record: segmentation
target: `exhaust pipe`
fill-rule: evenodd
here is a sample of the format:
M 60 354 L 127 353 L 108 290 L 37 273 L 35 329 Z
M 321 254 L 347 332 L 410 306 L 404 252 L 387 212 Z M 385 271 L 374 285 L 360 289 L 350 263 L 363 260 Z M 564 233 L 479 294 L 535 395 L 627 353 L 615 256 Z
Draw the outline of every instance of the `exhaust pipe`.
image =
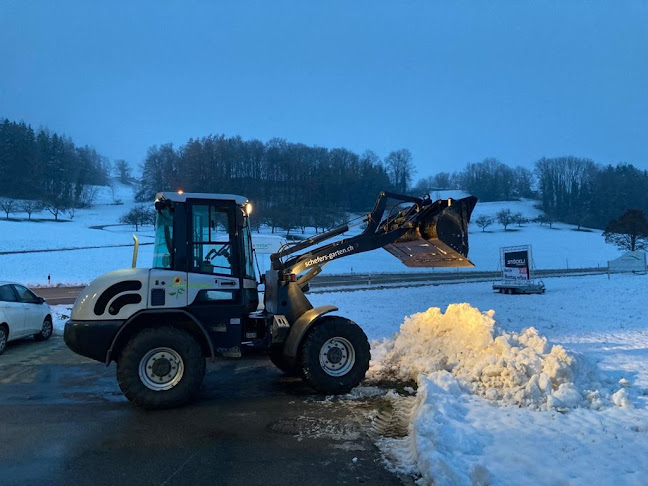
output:
M 132 261 L 132 268 L 136 268 L 137 258 L 138 257 L 139 241 L 136 235 L 134 233 L 133 235 L 134 245 Z

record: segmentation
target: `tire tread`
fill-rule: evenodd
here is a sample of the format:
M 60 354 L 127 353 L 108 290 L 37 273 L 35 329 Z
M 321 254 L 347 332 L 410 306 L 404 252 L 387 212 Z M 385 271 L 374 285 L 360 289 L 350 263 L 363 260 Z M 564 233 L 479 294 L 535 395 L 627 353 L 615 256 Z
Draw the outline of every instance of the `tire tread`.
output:
M 124 347 L 117 361 L 117 378 L 120 388 L 129 401 L 142 408 L 149 409 L 158 409 L 173 408 L 191 401 L 199 391 L 205 373 L 206 363 L 199 343 L 186 331 L 170 326 L 154 328 L 146 328 L 138 332 Z M 166 346 L 174 348 L 182 357 L 185 365 L 185 374 L 179 383 L 173 389 L 162 391 L 149 390 L 141 381 L 139 377 L 139 364 L 143 354 L 154 347 Z
M 369 367 L 370 353 L 370 348 L 368 340 L 363 330 L 353 321 L 337 317 L 325 319 L 309 332 L 300 349 L 300 364 L 302 375 L 307 383 L 319 392 L 327 394 L 343 394 L 347 393 L 357 386 L 364 378 Z M 350 341 L 354 348 L 356 356 L 355 364 L 347 374 L 340 376 L 330 376 L 323 371 L 319 362 L 319 352 L 322 346 L 328 339 L 337 336 L 343 337 Z

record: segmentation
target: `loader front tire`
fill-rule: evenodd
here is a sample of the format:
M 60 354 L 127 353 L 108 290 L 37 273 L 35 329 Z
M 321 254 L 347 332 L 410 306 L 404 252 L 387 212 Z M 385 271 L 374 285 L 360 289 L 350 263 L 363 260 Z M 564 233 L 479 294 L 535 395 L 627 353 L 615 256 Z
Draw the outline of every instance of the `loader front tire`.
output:
M 283 352 L 283 347 L 278 347 L 270 350 L 269 357 L 272 363 L 287 376 L 299 376 L 300 372 L 299 366 L 295 364 L 288 361 Z
M 117 363 L 117 377 L 120 388 L 126 397 L 137 406 L 147 409 L 157 409 L 170 408 L 182 405 L 192 400 L 200 388 L 205 372 L 205 358 L 199 344 L 188 332 L 172 327 L 145 328 L 131 338 L 120 353 Z
M 370 347 L 366 335 L 356 323 L 347 319 L 337 317 L 325 319 L 309 332 L 300 349 L 300 361 L 302 374 L 306 382 L 319 392 L 327 394 L 342 394 L 347 393 L 361 382 L 364 378 L 369 366 L 370 354 Z

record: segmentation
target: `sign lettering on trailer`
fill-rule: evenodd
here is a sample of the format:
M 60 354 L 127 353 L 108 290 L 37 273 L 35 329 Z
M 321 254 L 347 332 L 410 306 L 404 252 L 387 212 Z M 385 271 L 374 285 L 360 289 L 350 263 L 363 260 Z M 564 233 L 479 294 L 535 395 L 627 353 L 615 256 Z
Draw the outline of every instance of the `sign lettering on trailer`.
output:
M 504 251 L 503 280 L 516 282 L 523 281 L 527 281 L 530 279 L 529 264 L 529 252 L 526 248 L 525 250 L 513 251 Z

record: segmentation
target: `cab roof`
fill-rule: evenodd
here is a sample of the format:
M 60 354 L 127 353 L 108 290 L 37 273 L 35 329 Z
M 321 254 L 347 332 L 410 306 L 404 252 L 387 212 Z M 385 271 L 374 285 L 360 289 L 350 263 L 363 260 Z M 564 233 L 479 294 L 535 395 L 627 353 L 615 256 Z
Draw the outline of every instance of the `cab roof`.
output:
M 248 199 L 244 196 L 228 194 L 200 193 L 161 192 L 156 195 L 156 200 L 163 198 L 170 201 L 183 203 L 190 199 L 199 199 L 219 201 L 232 201 L 241 206 L 247 203 Z

